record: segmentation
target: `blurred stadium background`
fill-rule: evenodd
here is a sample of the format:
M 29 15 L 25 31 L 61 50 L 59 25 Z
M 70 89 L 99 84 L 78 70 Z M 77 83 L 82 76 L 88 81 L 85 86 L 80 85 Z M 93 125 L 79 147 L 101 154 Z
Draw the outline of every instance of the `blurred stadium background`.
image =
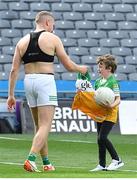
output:
M 18 79 L 15 94 L 18 100 L 17 102 L 16 111 L 11 114 L 7 112 L 5 103 L 7 96 L 8 82 L 8 78 L 15 46 L 17 42 L 21 37 L 34 29 L 34 18 L 37 12 L 44 10 L 51 11 L 56 19 L 56 24 L 54 33 L 58 35 L 62 40 L 66 50 L 72 59 L 79 64 L 89 64 L 91 71 L 92 83 L 97 77 L 96 57 L 108 53 L 116 56 L 118 63 L 118 68 L 115 75 L 120 84 L 122 100 L 123 100 L 120 110 L 121 123 L 117 125 L 116 131 L 118 132 L 130 134 L 137 134 L 137 83 L 137 0 L 19 0 L 0 0 L 0 133 L 29 133 L 33 132 L 32 123 L 28 120 L 31 119 L 29 110 L 26 103 L 23 84 L 24 73 L 22 65 Z M 56 110 L 55 118 L 56 122 L 53 125 L 52 132 L 58 132 L 62 131 L 67 132 L 92 132 L 96 131 L 95 124 L 82 114 L 74 112 L 72 112 L 70 107 L 75 93 L 75 87 L 76 73 L 70 73 L 62 66 L 57 58 L 55 58 L 55 77 L 57 85 L 59 102 L 60 106 Z M 129 128 L 129 120 L 131 129 L 127 133 L 127 130 L 122 130 L 121 124 L 122 124 L 126 122 L 126 129 Z M 71 125 L 71 130 L 69 129 Z

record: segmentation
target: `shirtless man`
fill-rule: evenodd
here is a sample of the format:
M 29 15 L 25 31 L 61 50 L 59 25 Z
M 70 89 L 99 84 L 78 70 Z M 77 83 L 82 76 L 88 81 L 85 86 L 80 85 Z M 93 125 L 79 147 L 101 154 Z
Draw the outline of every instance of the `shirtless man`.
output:
M 28 171 L 34 172 L 38 171 L 37 167 L 35 163 L 36 157 L 39 152 L 41 156 L 43 163 L 43 170 L 48 171 L 55 170 L 55 168 L 50 162 L 48 158 L 48 136 L 51 126 L 54 115 L 55 108 L 58 104 L 57 99 L 57 94 L 55 82 L 54 77 L 54 69 L 53 65 L 54 59 L 55 54 L 61 62 L 68 71 L 75 72 L 80 72 L 84 74 L 87 72 L 87 66 L 78 65 L 73 62 L 66 53 L 63 45 L 59 37 L 52 33 L 55 23 L 54 18 L 50 12 L 44 11 L 40 11 L 36 16 L 35 21 L 36 27 L 35 31 L 23 37 L 16 45 L 15 52 L 13 57 L 13 61 L 9 78 L 9 87 L 7 103 L 9 111 L 10 110 L 15 107 L 16 101 L 14 94 L 14 90 L 19 71 L 20 65 L 24 62 L 25 75 L 24 84 L 26 95 L 27 101 L 31 111 L 34 121 L 36 131 L 28 157 L 24 163 L 24 169 Z

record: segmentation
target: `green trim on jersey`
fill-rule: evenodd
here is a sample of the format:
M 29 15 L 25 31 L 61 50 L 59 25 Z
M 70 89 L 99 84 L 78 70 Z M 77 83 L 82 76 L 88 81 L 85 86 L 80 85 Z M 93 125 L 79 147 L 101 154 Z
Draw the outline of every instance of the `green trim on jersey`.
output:
M 99 87 L 108 87 L 113 90 L 113 91 L 115 94 L 115 96 L 120 96 L 120 91 L 118 82 L 114 76 L 115 75 L 111 75 L 107 78 L 109 79 L 106 79 L 102 77 L 98 78 L 95 82 L 95 85 L 94 86 L 96 91 Z

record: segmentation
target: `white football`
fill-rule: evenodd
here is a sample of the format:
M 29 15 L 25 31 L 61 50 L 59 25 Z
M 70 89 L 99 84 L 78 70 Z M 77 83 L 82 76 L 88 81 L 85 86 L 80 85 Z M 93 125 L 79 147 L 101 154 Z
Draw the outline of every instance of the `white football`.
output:
M 95 92 L 95 101 L 99 104 L 105 105 L 110 104 L 112 104 L 114 102 L 115 98 L 115 94 L 114 93 L 110 88 L 106 87 L 102 87 L 98 88 Z

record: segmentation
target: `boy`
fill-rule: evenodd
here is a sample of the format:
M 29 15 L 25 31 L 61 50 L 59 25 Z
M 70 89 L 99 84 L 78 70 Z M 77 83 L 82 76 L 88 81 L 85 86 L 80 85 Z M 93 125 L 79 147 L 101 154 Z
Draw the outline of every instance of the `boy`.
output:
M 103 122 L 97 122 L 98 145 L 99 155 L 99 165 L 94 169 L 90 171 L 112 170 L 115 170 L 123 166 L 124 164 L 119 157 L 114 147 L 109 139 L 107 138 L 113 126 L 117 121 L 118 106 L 120 103 L 120 93 L 119 86 L 113 74 L 116 70 L 117 66 L 115 58 L 111 55 L 107 54 L 109 55 L 104 55 L 97 58 L 98 70 L 98 74 L 99 72 L 100 76 L 95 82 L 95 90 L 96 90 L 100 87 L 108 87 L 112 89 L 115 94 L 115 100 L 112 104 L 108 104 L 107 107 L 107 108 L 111 108 L 112 112 L 112 114 L 109 114 L 105 119 Z M 112 161 L 110 165 L 106 168 L 106 151 L 107 149 L 112 159 Z
M 100 76 L 95 82 L 95 90 L 96 90 L 101 87 L 107 87 L 113 90 L 113 91 L 115 95 L 115 99 L 113 103 L 112 104 L 104 105 L 106 106 L 97 104 L 94 97 L 96 91 L 92 90 L 92 88 L 90 92 L 82 89 L 81 84 L 77 87 L 77 83 L 76 81 L 76 86 L 78 90 L 79 90 L 76 94 L 72 105 L 72 109 L 78 109 L 80 110 L 89 116 L 95 121 L 97 122 L 98 145 L 99 155 L 99 164 L 95 169 L 89 170 L 92 171 L 113 170 L 115 170 L 123 166 L 124 164 L 119 157 L 115 149 L 109 139 L 107 138 L 113 126 L 117 121 L 118 106 L 120 103 L 120 92 L 118 84 L 113 74 L 116 70 L 117 66 L 115 58 L 111 55 L 107 54 L 109 55 L 104 55 L 97 58 L 98 70 Z M 108 150 L 109 154 L 110 154 L 112 159 L 112 163 L 107 167 L 106 166 L 106 150 Z M 85 80 L 87 80 L 90 85 L 90 81 L 88 75 L 88 71 L 85 75 Z

